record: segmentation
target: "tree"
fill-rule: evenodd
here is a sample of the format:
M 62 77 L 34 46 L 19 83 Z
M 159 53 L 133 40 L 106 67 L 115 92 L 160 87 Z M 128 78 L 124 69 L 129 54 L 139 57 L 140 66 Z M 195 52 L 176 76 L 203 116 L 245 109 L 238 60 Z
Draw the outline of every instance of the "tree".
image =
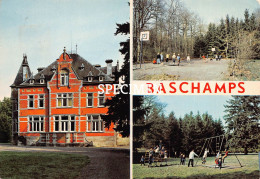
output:
M 145 107 L 143 104 L 144 104 L 144 97 L 142 96 L 133 96 L 133 148 L 134 150 L 137 148 L 141 147 L 143 144 L 143 137 L 145 129 L 146 129 L 145 116 L 149 111 L 150 110 L 150 106 Z
M 12 122 L 12 104 L 10 98 L 6 98 L 6 97 L 1 101 L 0 102 L 0 142 L 10 142 L 11 138 L 11 130 Z
M 237 148 L 242 148 L 244 149 L 244 153 L 247 154 L 249 148 L 257 148 L 257 144 L 260 137 L 259 133 L 258 128 L 260 117 L 259 118 L 260 106 L 260 97 L 258 96 L 233 96 L 233 98 L 227 101 L 228 105 L 225 105 L 226 110 L 224 111 L 227 113 L 224 118 L 227 124 L 228 133 L 230 133 L 231 137 L 231 143 Z
M 123 91 L 128 93 L 124 95 L 121 91 L 111 99 L 107 99 L 104 106 L 108 106 L 108 115 L 104 115 L 103 118 L 105 122 L 105 126 L 108 128 L 111 127 L 111 124 L 115 124 L 114 129 L 118 132 L 124 137 L 128 137 L 130 133 L 130 104 L 129 85 L 130 81 L 129 66 L 129 56 L 130 58 L 129 49 L 129 39 L 126 40 L 128 41 L 122 42 L 120 43 L 121 49 L 119 50 L 124 57 L 124 63 L 121 68 L 119 72 L 116 74 L 115 73 L 116 79 L 122 78 L 123 80 L 122 85 L 127 84 L 123 87 Z M 115 35 L 122 34 L 129 34 L 129 22 L 122 24 L 117 24 L 117 29 Z

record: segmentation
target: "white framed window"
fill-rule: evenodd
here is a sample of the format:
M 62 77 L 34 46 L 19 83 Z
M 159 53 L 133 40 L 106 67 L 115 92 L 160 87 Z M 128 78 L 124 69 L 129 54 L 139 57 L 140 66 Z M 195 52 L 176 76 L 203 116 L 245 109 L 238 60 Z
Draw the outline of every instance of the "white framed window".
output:
M 29 82 L 30 84 L 34 84 L 34 79 L 30 79 Z
M 105 100 L 105 96 L 104 93 L 102 93 L 98 95 L 98 106 L 100 107 L 104 107 Z
M 40 94 L 38 97 L 38 108 L 44 108 L 44 94 Z
M 100 115 L 96 114 L 98 115 L 87 115 L 87 125 L 86 123 L 87 127 L 86 125 L 87 132 L 104 132 L 104 124 L 103 120 Z
M 92 82 L 93 81 L 93 77 L 89 76 L 88 78 L 88 82 Z
M 44 84 L 45 82 L 45 80 L 44 79 L 40 79 L 40 84 Z
M 54 116 L 54 131 L 57 132 L 72 132 L 76 131 L 76 127 L 75 116 L 69 115 L 60 115 L 58 116 Z
M 104 81 L 104 76 L 99 76 L 99 81 Z
M 28 108 L 34 108 L 34 95 L 28 95 Z
M 72 107 L 73 99 L 72 93 L 64 93 L 60 94 L 57 94 L 57 107 Z
M 44 117 L 42 116 L 29 116 L 29 120 L 28 123 L 29 123 L 28 127 L 28 131 L 33 132 L 43 132 L 44 128 Z
M 93 107 L 93 93 L 87 93 L 87 107 Z
M 68 86 L 69 82 L 69 71 L 65 69 L 64 69 L 62 70 L 61 71 L 60 79 L 61 77 L 60 81 L 61 79 L 61 86 Z

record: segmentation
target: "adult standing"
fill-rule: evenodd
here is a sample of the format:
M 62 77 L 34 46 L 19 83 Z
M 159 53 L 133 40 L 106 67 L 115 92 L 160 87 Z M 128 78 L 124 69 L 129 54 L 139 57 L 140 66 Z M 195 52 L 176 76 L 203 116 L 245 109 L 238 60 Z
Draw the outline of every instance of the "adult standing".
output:
M 174 64 L 175 64 L 176 56 L 174 52 L 172 58 Z
M 161 62 L 161 56 L 159 52 L 157 55 L 157 64 L 160 64 Z
M 169 56 L 170 56 L 167 52 L 166 57 L 166 62 L 170 61 L 169 60 Z
M 180 62 L 180 58 L 181 60 L 180 55 L 179 53 L 177 57 L 178 65 L 179 67 Z
M 192 150 L 189 155 L 189 157 L 188 168 L 190 165 L 190 163 L 193 168 L 194 159 L 194 156 L 199 156 L 193 151 L 195 150 Z
M 164 57 L 162 53 L 160 54 L 161 62 L 165 61 L 164 60 Z

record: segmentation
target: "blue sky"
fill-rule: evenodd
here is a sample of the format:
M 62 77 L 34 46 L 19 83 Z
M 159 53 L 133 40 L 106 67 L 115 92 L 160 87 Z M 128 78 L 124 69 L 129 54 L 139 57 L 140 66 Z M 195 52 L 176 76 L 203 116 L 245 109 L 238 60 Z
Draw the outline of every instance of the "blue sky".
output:
M 221 18 L 225 18 L 228 13 L 230 17 L 231 16 L 237 17 L 241 20 L 244 16 L 244 13 L 245 9 L 249 9 L 250 13 L 254 12 L 255 9 L 260 8 L 260 0 L 181 0 L 190 11 L 194 12 L 199 15 L 200 18 L 202 19 L 203 23 L 207 24 L 211 22 L 218 23 Z
M 222 121 L 224 114 L 225 116 L 224 109 L 225 111 L 224 104 L 228 104 L 225 102 L 230 99 L 231 99 L 231 96 L 221 95 L 193 95 L 195 96 L 189 95 L 187 96 L 181 95 L 178 96 L 174 95 L 169 96 L 162 95 L 158 96 L 159 100 L 167 105 L 165 109 L 165 114 L 167 115 L 172 111 L 174 112 L 176 117 L 184 117 L 185 114 L 190 113 L 191 110 L 195 115 L 199 111 L 200 115 L 206 112 L 211 115 L 212 115 L 213 119 L 219 119 L 219 117 Z
M 10 86 L 14 80 L 22 61 L 23 52 L 27 54 L 30 67 L 35 75 L 38 67 L 45 67 L 57 59 L 63 51 L 63 47 L 70 51 L 72 46 L 74 51 L 76 43 L 78 46 L 78 54 L 93 64 L 100 64 L 104 67 L 106 59 L 113 59 L 115 65 L 117 60 L 122 61 L 122 57 L 119 51 L 120 46 L 119 42 L 125 40 L 127 36 L 114 36 L 116 29 L 116 23 L 123 23 L 129 21 L 129 11 L 128 0 L 50 0 L 28 0 L 24 1 L 18 0 L 0 0 L 0 52 L 1 56 L 0 61 L 0 100 L 5 96 L 10 96 Z

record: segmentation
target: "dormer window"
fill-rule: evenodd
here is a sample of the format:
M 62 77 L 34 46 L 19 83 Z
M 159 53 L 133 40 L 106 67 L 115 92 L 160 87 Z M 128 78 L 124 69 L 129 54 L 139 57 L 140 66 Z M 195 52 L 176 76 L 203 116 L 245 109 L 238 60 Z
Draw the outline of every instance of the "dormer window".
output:
M 69 71 L 65 69 L 64 69 L 62 70 L 61 71 L 60 79 L 61 77 L 60 81 L 61 79 L 61 85 L 64 86 L 68 86 L 69 82 Z
M 44 79 L 40 79 L 40 84 L 44 84 L 45 80 Z
M 79 66 L 80 71 L 83 71 L 85 67 L 83 63 L 82 63 L 80 67 Z
M 34 84 L 34 79 L 30 79 L 29 82 L 30 84 Z
M 40 84 L 44 84 L 45 82 L 45 76 L 42 74 L 41 73 L 40 80 Z
M 92 82 L 93 81 L 93 77 L 91 76 L 90 76 L 86 79 L 88 79 L 88 82 Z
M 104 81 L 104 76 L 99 76 L 99 81 Z
M 93 80 L 93 75 L 91 71 L 90 71 L 87 76 L 87 80 L 88 82 L 92 82 Z
M 32 72 L 30 79 L 29 80 L 29 84 L 34 84 L 35 79 L 33 75 L 33 74 Z

